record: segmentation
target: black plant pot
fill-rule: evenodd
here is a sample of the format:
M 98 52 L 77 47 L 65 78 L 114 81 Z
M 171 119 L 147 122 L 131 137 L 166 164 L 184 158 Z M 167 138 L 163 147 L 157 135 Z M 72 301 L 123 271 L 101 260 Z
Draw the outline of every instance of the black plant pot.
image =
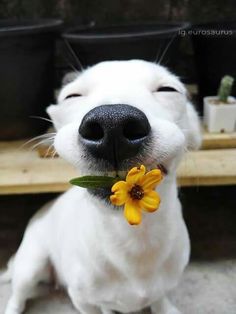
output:
M 198 80 L 200 101 L 202 102 L 203 96 L 209 96 L 216 95 L 221 78 L 227 74 L 231 75 L 236 78 L 236 22 L 224 23 L 211 23 L 198 25 L 194 27 L 192 31 L 193 33 L 191 37 L 192 39 L 195 57 Z M 236 95 L 236 86 L 234 86 L 233 95 Z M 200 109 L 202 113 L 202 107 Z
M 0 20 L 0 119 L 0 140 L 18 139 L 28 137 L 42 132 L 46 129 L 47 125 L 45 121 L 33 119 L 31 116 L 45 116 L 45 107 L 53 101 L 54 79 L 54 68 L 53 64 L 54 48 L 55 39 L 62 23 L 60 20 L 38 20 L 24 21 Z
M 188 23 L 175 23 L 158 24 L 128 25 L 101 27 L 76 27 L 64 33 L 63 37 L 71 47 L 77 56 L 83 66 L 89 66 L 101 61 L 108 60 L 118 60 L 141 59 L 157 62 L 161 61 L 161 63 L 166 65 L 174 71 L 177 63 L 177 59 L 176 55 L 180 37 L 179 32 L 188 27 Z

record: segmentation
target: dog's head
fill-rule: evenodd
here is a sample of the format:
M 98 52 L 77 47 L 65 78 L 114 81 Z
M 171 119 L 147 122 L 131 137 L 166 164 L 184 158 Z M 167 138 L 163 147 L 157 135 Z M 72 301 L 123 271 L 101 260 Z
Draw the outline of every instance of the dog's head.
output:
M 78 168 L 81 174 L 97 174 L 102 175 L 110 173 L 122 175 L 133 166 L 143 164 L 149 169 L 161 167 L 164 172 L 170 173 L 174 172 L 178 162 L 186 148 L 197 148 L 200 144 L 201 139 L 197 114 L 187 99 L 185 87 L 177 78 L 162 66 L 144 61 L 138 60 L 129 61 L 109 61 L 100 63 L 82 72 L 71 82 L 61 89 L 58 99 L 58 104 L 49 106 L 48 112 L 52 119 L 57 130 L 54 146 L 60 155 Z

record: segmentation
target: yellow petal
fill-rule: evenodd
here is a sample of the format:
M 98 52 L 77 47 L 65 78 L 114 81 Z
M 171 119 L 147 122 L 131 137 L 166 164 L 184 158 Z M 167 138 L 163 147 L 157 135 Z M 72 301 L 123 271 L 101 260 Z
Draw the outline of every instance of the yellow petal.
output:
M 131 200 L 128 200 L 125 205 L 124 211 L 124 215 L 128 222 L 132 225 L 136 225 L 140 224 L 142 219 L 141 214 L 141 209 L 138 204 L 138 202 L 135 202 Z
M 149 212 L 153 212 L 158 209 L 158 208 L 160 204 L 160 198 L 157 192 L 150 190 L 149 192 L 145 193 L 144 197 L 139 201 L 140 207 Z
M 156 169 L 152 170 L 145 175 L 143 177 L 140 181 L 140 183 L 143 189 L 146 190 L 151 190 L 155 188 L 157 184 L 161 181 L 163 177 L 160 169 Z
M 110 200 L 113 205 L 119 206 L 123 205 L 126 201 L 128 196 L 127 197 L 127 192 L 123 191 L 119 191 L 117 192 L 113 195 L 110 196 Z
M 144 176 L 146 169 L 144 165 L 139 166 L 141 167 L 133 167 L 128 173 L 126 177 L 126 179 L 127 183 L 132 185 L 136 183 Z
M 116 183 L 112 186 L 112 191 L 114 194 L 110 196 L 110 200 L 113 205 L 120 206 L 124 204 L 126 202 L 128 195 L 127 183 L 124 181 L 120 181 Z
M 111 191 L 114 193 L 118 191 L 126 191 L 128 190 L 127 183 L 124 181 L 119 181 L 115 183 L 112 187 Z

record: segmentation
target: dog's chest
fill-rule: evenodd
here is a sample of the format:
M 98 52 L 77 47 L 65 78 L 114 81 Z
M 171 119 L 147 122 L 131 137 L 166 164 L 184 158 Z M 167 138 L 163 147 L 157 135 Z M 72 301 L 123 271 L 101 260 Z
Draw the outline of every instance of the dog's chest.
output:
M 133 280 L 132 278 L 124 278 L 120 277 L 113 281 L 112 279 L 104 282 L 99 285 L 95 295 L 91 301 L 93 301 L 103 307 L 103 306 L 121 312 L 131 312 L 138 311 L 147 306 L 153 303 L 154 294 L 152 290 L 152 285 L 146 281 L 137 279 Z
M 77 280 L 78 295 L 86 302 L 110 308 L 117 311 L 124 312 L 128 312 L 137 311 L 149 305 L 154 301 L 156 294 L 156 284 L 158 280 L 157 275 L 157 254 L 152 251 L 148 251 L 143 254 L 139 254 L 136 256 L 126 256 L 126 257 L 117 255 L 117 259 L 112 261 L 107 258 L 99 257 L 84 269 L 83 275 L 84 273 L 83 280 L 78 273 Z
M 106 271 L 98 274 L 93 274 L 93 277 L 87 282 L 82 283 L 78 283 L 79 290 L 78 292 L 83 299 L 89 303 L 98 305 L 102 307 L 107 307 L 114 310 L 122 312 L 128 312 L 137 311 L 151 304 L 153 300 L 154 296 L 153 286 L 151 278 L 143 278 L 136 275 L 136 278 L 127 274 L 122 273 L 112 267 L 107 265 Z
M 85 228 L 76 229 L 76 224 L 70 224 L 70 228 L 68 232 L 60 233 L 65 236 L 60 239 L 63 246 L 63 254 L 56 254 L 54 261 L 57 266 L 58 273 L 61 274 L 62 282 L 69 288 L 71 287 L 78 292 L 78 297 L 82 302 L 106 307 L 121 312 L 132 312 L 137 311 L 149 305 L 155 301 L 160 291 L 161 282 L 163 281 L 162 274 L 162 264 L 165 257 L 168 253 L 168 245 L 165 244 L 170 240 L 171 231 L 167 233 L 164 231 L 169 229 L 163 217 L 159 215 L 159 220 L 153 220 L 153 216 L 148 216 L 138 228 L 127 227 L 123 220 L 109 220 L 109 224 L 101 224 L 101 218 L 96 216 L 95 224 L 91 225 L 94 220 L 88 220 L 82 225 L 87 227 Z M 96 237 L 93 231 L 96 230 Z

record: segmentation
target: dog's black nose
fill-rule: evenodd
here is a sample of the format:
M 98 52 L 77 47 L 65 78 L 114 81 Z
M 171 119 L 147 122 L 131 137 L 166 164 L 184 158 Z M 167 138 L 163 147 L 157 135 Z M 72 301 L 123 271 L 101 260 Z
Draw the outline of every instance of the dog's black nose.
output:
M 122 104 L 117 104 L 113 105 L 104 105 L 94 108 L 85 115 L 81 123 L 79 130 L 80 140 L 88 151 L 92 154 L 93 157 L 106 160 L 116 167 L 118 166 L 121 161 L 135 156 L 139 153 L 146 142 L 148 141 L 150 132 L 150 125 L 147 118 L 143 112 L 133 106 Z

